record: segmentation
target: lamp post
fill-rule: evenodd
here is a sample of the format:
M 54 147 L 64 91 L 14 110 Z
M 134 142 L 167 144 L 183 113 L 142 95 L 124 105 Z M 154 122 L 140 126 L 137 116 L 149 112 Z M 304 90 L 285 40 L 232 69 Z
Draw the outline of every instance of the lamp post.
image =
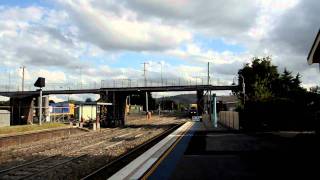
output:
M 243 76 L 243 75 L 240 74 L 239 76 L 242 78 L 242 85 L 243 99 L 243 104 L 245 104 L 245 80 Z
M 245 104 L 245 95 L 246 97 L 245 92 L 245 78 L 242 76 L 244 75 L 238 74 L 239 75 L 237 76 L 242 78 L 242 85 L 243 99 L 243 104 Z
M 23 93 L 24 89 L 24 82 L 25 72 L 25 68 L 26 68 L 23 64 L 20 68 L 22 69 L 22 80 L 21 84 L 22 82 L 21 86 L 21 90 Z
M 162 62 L 158 62 L 159 65 L 160 63 L 161 73 L 161 86 L 163 86 L 163 75 Z

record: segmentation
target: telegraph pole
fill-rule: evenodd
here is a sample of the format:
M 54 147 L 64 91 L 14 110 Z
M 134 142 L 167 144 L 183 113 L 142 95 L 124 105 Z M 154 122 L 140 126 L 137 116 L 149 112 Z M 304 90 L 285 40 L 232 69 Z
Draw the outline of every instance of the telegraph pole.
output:
M 145 62 L 143 63 L 144 67 L 144 80 L 145 88 L 147 85 L 146 70 L 146 65 L 149 63 Z M 146 111 L 148 114 L 148 93 L 146 90 L 145 94 L 146 92 Z
M 23 92 L 24 90 L 24 83 L 25 69 L 26 68 L 23 64 L 20 68 L 22 69 L 22 88 L 21 86 L 22 90 Z
M 42 87 L 40 87 L 40 91 L 39 106 L 39 125 L 42 125 L 42 98 L 43 94 L 42 91 Z
M 80 89 L 82 89 L 82 68 L 83 67 L 79 66 L 80 76 Z
M 11 83 L 11 72 L 9 68 L 8 75 L 8 93 L 10 91 Z
M 161 61 L 157 63 L 161 64 L 160 65 L 161 71 L 161 86 L 163 86 L 163 75 L 162 62 Z
M 207 70 L 207 85 L 211 84 L 210 83 L 210 64 L 208 61 Z

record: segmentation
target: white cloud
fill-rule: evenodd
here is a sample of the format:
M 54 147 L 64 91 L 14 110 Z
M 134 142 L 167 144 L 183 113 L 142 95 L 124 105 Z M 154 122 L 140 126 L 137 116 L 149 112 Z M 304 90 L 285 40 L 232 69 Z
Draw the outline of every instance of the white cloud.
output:
M 237 53 L 236 53 L 229 51 L 218 52 L 213 50 L 213 49 L 206 50 L 198 45 L 193 43 L 189 43 L 191 44 L 187 44 L 185 49 L 180 49 L 182 48 L 165 51 L 167 54 L 171 56 L 175 56 L 185 60 L 189 62 L 190 63 L 195 63 L 193 64 L 201 63 L 201 64 L 205 63 L 210 62 L 216 65 L 229 64 L 240 62 L 244 63 L 249 61 L 252 55 L 247 52 Z
M 73 20 L 73 22 L 78 29 L 80 38 L 85 41 L 96 45 L 105 50 L 124 50 L 143 51 L 147 50 L 149 51 L 166 49 L 178 46 L 182 43 L 191 39 L 191 35 L 189 32 L 182 29 L 171 26 L 164 25 L 158 22 L 146 21 L 139 21 L 134 18 L 134 14 L 126 13 L 119 16 L 111 11 L 105 11 L 96 7 L 94 7 L 90 1 L 77 1 L 70 0 L 66 1 L 60 1 L 61 5 L 66 8 L 67 12 Z

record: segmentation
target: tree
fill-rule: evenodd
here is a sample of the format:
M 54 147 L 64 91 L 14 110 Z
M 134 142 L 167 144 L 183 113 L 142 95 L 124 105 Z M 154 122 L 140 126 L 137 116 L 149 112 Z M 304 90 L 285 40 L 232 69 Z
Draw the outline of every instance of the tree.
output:
M 243 68 L 238 71 L 239 77 L 238 81 L 240 86 L 238 90 L 234 91 L 234 93 L 239 96 L 238 97 L 242 99 L 243 98 L 242 89 L 242 80 L 241 76 L 245 77 L 244 78 L 246 87 L 245 88 L 246 96 L 247 96 L 249 100 L 261 100 L 266 98 L 270 98 L 273 96 L 272 87 L 275 82 L 275 80 L 279 78 L 279 74 L 277 70 L 277 66 L 272 65 L 271 63 L 271 59 L 270 57 L 266 57 L 261 59 L 257 58 L 253 58 L 251 64 L 247 63 Z
M 142 105 L 144 108 L 145 111 L 146 96 L 145 98 L 146 93 L 144 92 L 137 92 L 137 93 L 130 95 L 130 102 L 131 104 Z M 150 92 L 148 92 L 148 106 L 149 110 L 153 110 L 157 109 L 157 104 L 156 106 L 155 100 L 152 96 L 152 93 Z
M 272 65 L 270 56 L 265 58 L 253 58 L 252 62 L 247 64 L 241 69 L 238 71 L 239 77 L 239 85 L 242 86 L 242 76 L 244 77 L 246 89 L 246 101 L 245 106 L 239 106 L 240 118 L 240 122 L 243 128 L 255 130 L 264 129 L 293 129 L 298 128 L 314 127 L 314 122 L 315 114 L 318 110 L 320 106 L 320 97 L 314 93 L 310 93 L 301 87 L 301 77 L 299 73 L 294 76 L 291 72 L 286 69 L 281 73 L 278 72 L 277 66 Z M 242 87 L 241 87 L 233 92 L 240 98 L 243 98 Z
M 10 105 L 10 101 L 0 101 L 0 106 L 9 106 Z
M 86 98 L 85 102 L 92 102 L 94 101 L 90 98 Z
M 294 77 L 291 72 L 286 69 L 284 69 L 283 73 L 279 75 L 278 71 L 277 66 L 272 65 L 270 57 L 260 58 L 253 58 L 251 64 L 246 64 L 243 68 L 238 71 L 239 77 L 243 76 L 245 80 L 245 85 L 246 85 L 245 89 L 247 100 L 252 101 L 264 101 L 276 97 L 289 97 L 292 92 L 303 91 L 305 90 L 301 86 L 301 77 L 299 73 Z M 239 82 L 240 88 L 234 92 L 239 98 L 243 97 L 242 91 L 242 78 L 239 78 Z
M 68 102 L 72 104 L 75 104 L 76 102 L 76 100 L 70 99 Z
M 285 68 L 283 72 L 279 77 L 279 78 L 274 81 L 273 84 L 272 90 L 275 96 L 275 97 L 290 98 L 296 99 L 296 97 L 294 97 L 294 94 L 299 93 L 304 93 L 306 90 L 301 87 L 301 77 L 299 73 L 295 76 L 292 75 L 292 72 L 291 72 L 286 69 Z
M 257 78 L 256 82 L 253 85 L 253 94 L 252 98 L 254 98 L 254 100 L 267 100 L 273 97 L 273 93 L 272 92 L 268 87 L 268 81 L 265 79 L 263 79 Z
M 313 86 L 315 87 L 310 87 L 310 92 L 315 93 L 319 93 L 320 91 L 320 87 L 318 86 Z

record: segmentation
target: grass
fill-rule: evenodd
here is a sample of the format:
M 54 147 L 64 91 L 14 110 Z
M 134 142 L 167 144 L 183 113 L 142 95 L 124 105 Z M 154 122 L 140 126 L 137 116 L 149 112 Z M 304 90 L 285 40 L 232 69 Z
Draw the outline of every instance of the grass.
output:
M 19 125 L 15 126 L 1 127 L 0 130 L 0 135 L 7 134 L 11 134 L 27 132 L 32 131 L 47 129 L 54 128 L 62 127 L 67 126 L 66 124 L 58 123 L 45 123 L 40 126 L 40 125 L 33 124 L 35 125 Z

